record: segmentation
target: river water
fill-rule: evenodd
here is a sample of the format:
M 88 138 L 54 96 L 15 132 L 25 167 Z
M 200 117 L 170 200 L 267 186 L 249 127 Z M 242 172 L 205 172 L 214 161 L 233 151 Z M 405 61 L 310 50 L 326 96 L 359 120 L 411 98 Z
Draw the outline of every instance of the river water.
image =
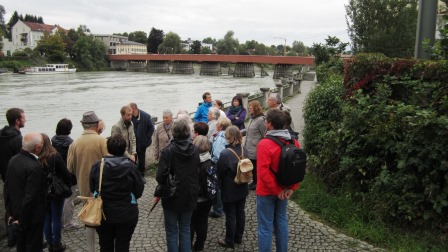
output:
M 229 102 L 236 93 L 247 92 L 253 95 L 263 87 L 275 88 L 271 72 L 267 71 L 271 76 L 263 77 L 257 76 L 253 78 L 236 78 L 227 75 L 219 76 L 200 76 L 197 71 L 192 75 L 159 74 L 132 72 L 83 72 L 66 75 L 32 75 L 8 74 L 0 76 L 0 127 L 7 124 L 5 116 L 6 110 L 12 107 L 19 107 L 25 110 L 27 122 L 22 130 L 22 134 L 33 131 L 47 133 L 50 137 L 54 135 L 57 122 L 62 118 L 69 118 L 73 123 L 72 138 L 77 138 L 82 132 L 80 121 L 84 112 L 92 110 L 107 124 L 104 136 L 109 136 L 111 127 L 120 119 L 120 108 L 132 101 L 137 103 L 138 107 L 153 116 L 157 116 L 160 122 L 164 109 L 170 109 L 175 115 L 180 108 L 192 112 L 196 111 L 198 103 L 202 101 L 202 94 L 207 91 L 211 93 L 213 99 L 221 99 L 224 103 Z

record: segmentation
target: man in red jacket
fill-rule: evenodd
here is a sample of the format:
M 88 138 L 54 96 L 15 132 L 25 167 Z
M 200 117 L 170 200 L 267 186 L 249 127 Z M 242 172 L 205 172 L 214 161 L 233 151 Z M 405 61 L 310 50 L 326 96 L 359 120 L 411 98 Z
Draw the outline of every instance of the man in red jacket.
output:
M 298 183 L 288 187 L 283 187 L 277 183 L 274 173 L 270 171 L 270 167 L 276 172 L 279 166 L 281 151 L 280 146 L 272 140 L 264 138 L 260 141 L 257 147 L 257 182 L 256 193 L 257 197 L 256 201 L 258 224 L 258 244 L 260 252 L 271 252 L 272 233 L 275 233 L 276 239 L 276 251 L 285 252 L 288 250 L 288 227 L 287 206 L 288 200 L 292 194 L 298 187 Z M 287 129 L 283 129 L 285 122 L 285 116 L 284 112 L 278 109 L 270 109 L 266 115 L 266 136 L 273 136 L 278 138 L 284 142 L 291 140 L 291 135 Z M 300 147 L 298 142 L 295 141 L 296 146 Z

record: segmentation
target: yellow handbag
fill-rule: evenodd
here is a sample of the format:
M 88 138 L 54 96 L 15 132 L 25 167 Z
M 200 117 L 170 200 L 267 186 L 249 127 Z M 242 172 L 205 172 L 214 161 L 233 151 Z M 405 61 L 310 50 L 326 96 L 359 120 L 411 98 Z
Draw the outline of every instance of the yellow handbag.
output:
M 87 226 L 100 226 L 102 218 L 106 219 L 103 210 L 103 203 L 101 197 L 101 191 L 102 177 L 104 165 L 104 157 L 101 161 L 100 171 L 100 175 L 98 193 L 95 197 L 77 196 L 81 199 L 86 200 L 86 202 L 81 210 L 78 215 L 81 221 Z

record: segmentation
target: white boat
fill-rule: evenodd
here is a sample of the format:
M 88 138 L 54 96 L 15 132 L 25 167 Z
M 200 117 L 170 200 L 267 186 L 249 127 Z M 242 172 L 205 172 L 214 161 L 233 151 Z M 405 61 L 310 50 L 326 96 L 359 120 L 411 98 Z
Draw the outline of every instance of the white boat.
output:
M 20 72 L 20 73 L 27 74 L 36 74 L 34 75 L 43 74 L 69 74 L 74 73 L 76 72 L 76 68 L 69 68 L 69 64 L 46 64 L 46 66 L 38 67 L 31 67 L 27 68 Z

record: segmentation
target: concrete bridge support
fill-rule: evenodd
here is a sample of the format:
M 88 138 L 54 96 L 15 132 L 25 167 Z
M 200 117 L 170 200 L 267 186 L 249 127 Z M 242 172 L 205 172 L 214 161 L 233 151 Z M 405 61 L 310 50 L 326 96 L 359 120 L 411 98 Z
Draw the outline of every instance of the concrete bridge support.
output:
M 235 66 L 235 71 L 234 69 L 233 77 L 254 77 L 255 75 L 254 64 L 252 63 L 237 63 Z
M 172 74 L 194 74 L 193 62 L 184 62 L 174 61 L 173 63 Z
M 128 64 L 128 68 L 127 66 L 126 71 L 135 72 L 146 72 L 147 70 L 147 65 L 146 61 L 129 61 Z
M 222 75 L 221 67 L 219 62 L 204 62 L 201 64 L 200 75 L 208 75 L 215 76 Z
M 119 60 L 121 61 L 110 61 L 110 66 L 112 69 L 121 70 L 126 70 L 128 66 L 128 61 L 124 60 Z
M 169 65 L 169 61 L 148 61 L 147 67 L 147 71 L 150 73 L 170 73 Z
M 288 78 L 293 76 L 292 69 L 292 65 L 280 64 L 276 64 L 274 67 L 274 72 L 273 79 L 280 79 L 280 77 Z

